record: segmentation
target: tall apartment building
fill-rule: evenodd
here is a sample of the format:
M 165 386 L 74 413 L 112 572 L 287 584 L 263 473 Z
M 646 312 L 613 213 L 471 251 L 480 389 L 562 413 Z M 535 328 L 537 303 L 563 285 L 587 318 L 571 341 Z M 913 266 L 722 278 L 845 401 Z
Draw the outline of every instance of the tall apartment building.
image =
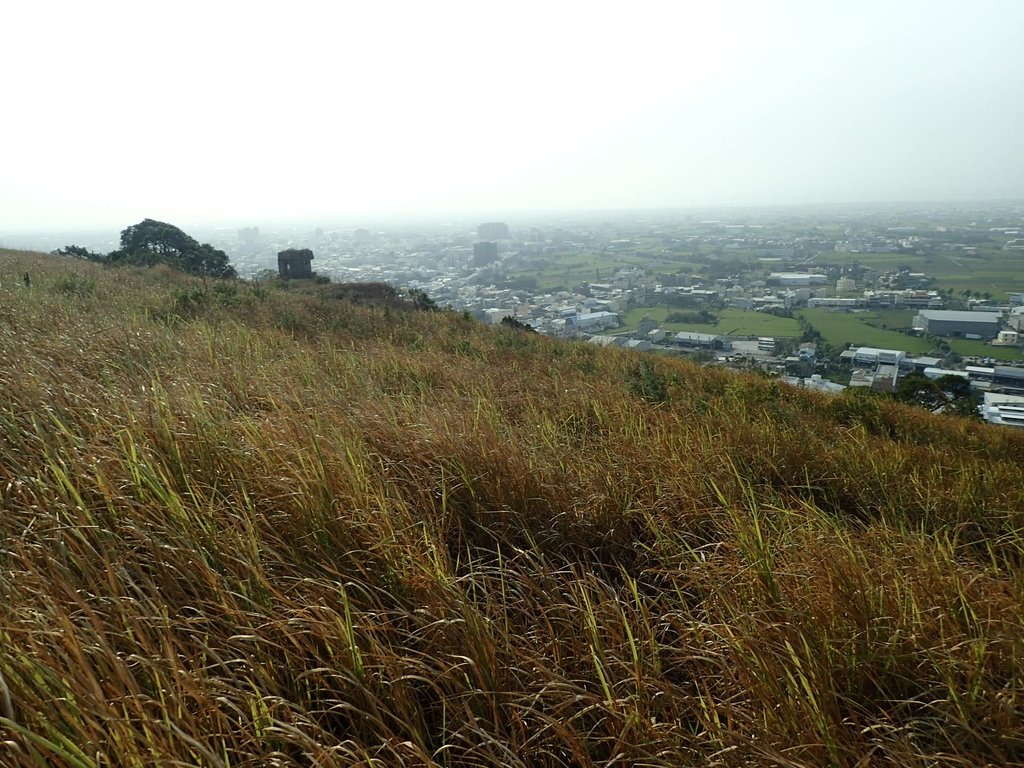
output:
M 497 242 L 479 242 L 474 244 L 472 266 L 485 266 L 497 260 L 498 256 Z
M 501 222 L 487 222 L 478 225 L 477 230 L 478 238 L 482 241 L 490 241 L 508 239 L 509 235 L 508 224 Z

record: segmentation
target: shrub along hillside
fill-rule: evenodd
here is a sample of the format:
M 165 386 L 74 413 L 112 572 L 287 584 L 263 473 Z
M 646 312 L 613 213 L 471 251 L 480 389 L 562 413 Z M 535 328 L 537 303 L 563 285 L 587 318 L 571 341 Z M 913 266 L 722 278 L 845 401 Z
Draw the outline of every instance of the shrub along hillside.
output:
M 228 282 L 199 282 L 162 267 L 117 269 L 69 259 L 0 251 L 0 763 L 7 765 L 593 765 L 968 766 L 1024 761 L 1023 435 L 874 399 L 818 396 L 759 378 L 477 324 L 460 316 Z

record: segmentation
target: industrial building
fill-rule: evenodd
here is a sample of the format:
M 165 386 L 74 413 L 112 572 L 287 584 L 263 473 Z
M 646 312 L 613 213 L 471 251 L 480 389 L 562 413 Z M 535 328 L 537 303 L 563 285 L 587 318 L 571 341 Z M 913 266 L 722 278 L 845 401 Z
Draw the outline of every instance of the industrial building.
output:
M 813 308 L 851 309 L 867 305 L 867 300 L 863 298 L 820 297 L 812 297 L 807 300 L 807 307 Z
M 970 374 L 966 371 L 950 370 L 937 367 L 927 367 L 922 372 L 925 377 L 931 380 L 935 380 L 948 377 L 954 377 L 963 379 L 969 382 L 970 378 Z
M 998 424 L 1020 428 L 1024 427 L 1024 396 L 1019 396 L 989 392 L 985 392 L 981 411 L 983 419 L 992 424 Z
M 993 392 L 999 392 L 1018 395 L 1024 395 L 1024 368 L 998 365 L 994 367 L 989 390 Z
M 786 286 L 799 286 L 824 285 L 829 282 L 827 275 L 818 273 L 774 272 L 773 272 L 768 275 L 768 282 Z
M 894 365 L 901 365 L 906 357 L 905 351 L 873 348 L 869 347 L 860 347 L 854 350 L 853 361 L 856 364 L 867 365 L 877 365 L 881 364 Z
M 993 367 L 975 366 L 967 365 L 965 369 L 972 387 L 977 390 L 1016 395 L 1024 395 L 1024 368 L 997 365 Z
M 922 310 L 914 317 L 913 328 L 938 336 L 989 339 L 995 338 L 999 333 L 1002 317 L 1001 313 L 945 310 Z
M 619 326 L 620 322 L 617 314 L 610 312 L 592 312 L 587 314 L 575 314 L 565 318 L 565 328 L 567 332 L 578 332 L 591 333 Z
M 691 332 L 679 332 L 673 338 L 674 342 L 682 346 L 704 348 L 711 348 L 725 350 L 731 349 L 731 342 L 727 339 L 719 335 Z

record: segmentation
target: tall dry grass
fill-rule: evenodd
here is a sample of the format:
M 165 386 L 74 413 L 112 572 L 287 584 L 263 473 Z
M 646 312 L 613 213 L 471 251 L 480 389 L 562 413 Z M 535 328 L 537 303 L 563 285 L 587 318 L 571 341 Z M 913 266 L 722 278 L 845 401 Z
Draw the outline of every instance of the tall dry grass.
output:
M 483 327 L 460 316 L 363 307 L 303 293 L 191 281 L 165 270 L 115 270 L 21 252 L 0 252 L 0 763 L 7 765 L 552 765 L 977 766 L 1023 761 L 1022 463 L 1024 436 L 858 396 L 824 398 L 755 377 Z

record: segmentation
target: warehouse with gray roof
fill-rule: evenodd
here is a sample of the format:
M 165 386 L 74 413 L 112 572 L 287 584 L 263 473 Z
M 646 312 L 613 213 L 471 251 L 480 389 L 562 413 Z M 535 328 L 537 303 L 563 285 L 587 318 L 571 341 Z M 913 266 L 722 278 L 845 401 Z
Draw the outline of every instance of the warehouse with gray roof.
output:
M 914 319 L 913 324 L 914 328 L 938 336 L 944 336 L 991 339 L 997 336 L 1000 329 L 1002 316 L 1000 313 L 967 311 L 939 310 L 921 310 Z

